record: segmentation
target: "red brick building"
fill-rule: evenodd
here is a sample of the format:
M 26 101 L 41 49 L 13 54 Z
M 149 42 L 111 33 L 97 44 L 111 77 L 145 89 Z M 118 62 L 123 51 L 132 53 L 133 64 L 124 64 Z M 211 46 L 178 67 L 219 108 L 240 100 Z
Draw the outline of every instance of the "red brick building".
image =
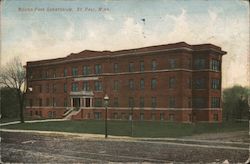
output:
M 134 120 L 159 120 L 183 122 L 201 121 L 210 122 L 221 122 L 222 118 L 221 97 L 221 70 L 222 56 L 227 53 L 221 50 L 221 48 L 211 44 L 191 45 L 184 42 L 162 45 L 133 49 L 117 51 L 94 51 L 86 50 L 79 53 L 73 53 L 63 58 L 39 61 L 27 62 L 27 84 L 29 89 L 27 93 L 26 115 L 32 117 L 57 118 L 61 118 L 65 117 L 73 119 L 103 119 L 105 115 L 103 99 L 106 93 L 109 97 L 108 116 L 109 119 L 130 119 L 132 114 Z

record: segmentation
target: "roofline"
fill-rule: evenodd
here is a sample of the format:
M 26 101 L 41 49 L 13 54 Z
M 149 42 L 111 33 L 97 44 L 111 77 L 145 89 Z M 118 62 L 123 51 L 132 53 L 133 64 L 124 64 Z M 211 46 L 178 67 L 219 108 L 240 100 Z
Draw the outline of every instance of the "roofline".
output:
M 50 65 L 57 64 L 74 62 L 86 60 L 100 59 L 103 58 L 114 58 L 118 57 L 125 56 L 135 55 L 152 53 L 159 52 L 173 51 L 182 50 L 190 52 L 201 51 L 209 51 L 207 50 L 213 51 L 222 55 L 224 55 L 228 52 L 222 51 L 221 48 L 212 44 L 210 44 L 190 45 L 184 42 L 179 42 L 177 43 L 168 44 L 162 45 L 151 46 L 145 47 L 132 49 L 128 49 L 115 51 L 106 51 L 108 50 L 103 51 L 99 51 L 85 50 L 78 53 L 72 53 L 69 55 L 65 57 L 56 58 L 54 59 L 50 59 L 35 61 L 28 61 L 27 64 L 28 65 L 32 67 Z M 77 55 L 83 52 L 86 51 L 102 54 L 104 55 L 100 55 L 91 57 L 82 57 L 70 59 L 66 59 L 72 55 Z M 141 51 L 144 49 L 151 48 L 158 48 L 162 46 L 179 46 L 177 45 L 181 45 L 180 47 L 172 48 L 166 48 L 157 50 L 153 50 Z M 119 53 L 119 52 L 125 52 L 120 54 Z

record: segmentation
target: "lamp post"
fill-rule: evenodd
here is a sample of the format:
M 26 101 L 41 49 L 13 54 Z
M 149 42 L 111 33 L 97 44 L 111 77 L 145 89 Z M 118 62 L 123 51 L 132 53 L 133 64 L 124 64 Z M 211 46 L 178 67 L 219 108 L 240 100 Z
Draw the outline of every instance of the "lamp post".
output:
M 131 137 L 133 137 L 133 105 L 131 108 Z
M 109 137 L 108 136 L 107 127 L 107 107 L 109 102 L 109 98 L 107 94 L 104 96 L 105 112 L 105 138 Z

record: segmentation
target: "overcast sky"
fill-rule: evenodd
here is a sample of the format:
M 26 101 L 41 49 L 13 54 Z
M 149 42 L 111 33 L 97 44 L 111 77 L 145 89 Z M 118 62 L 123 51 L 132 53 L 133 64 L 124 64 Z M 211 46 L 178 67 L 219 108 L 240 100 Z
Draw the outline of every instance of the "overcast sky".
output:
M 240 0 L 168 0 L 147 0 L 143 1 L 129 0 L 56 0 L 3 0 L 1 6 L 1 64 L 4 64 L 15 56 L 20 56 L 24 64 L 28 61 L 64 57 L 73 52 L 75 53 L 86 49 L 93 50 L 116 50 L 136 48 L 161 44 L 166 44 L 184 41 L 190 44 L 196 44 L 211 43 L 220 46 L 223 50 L 229 53 L 223 57 L 223 88 L 238 84 L 246 86 L 249 85 L 250 68 L 248 64 L 250 62 L 249 49 L 249 2 Z

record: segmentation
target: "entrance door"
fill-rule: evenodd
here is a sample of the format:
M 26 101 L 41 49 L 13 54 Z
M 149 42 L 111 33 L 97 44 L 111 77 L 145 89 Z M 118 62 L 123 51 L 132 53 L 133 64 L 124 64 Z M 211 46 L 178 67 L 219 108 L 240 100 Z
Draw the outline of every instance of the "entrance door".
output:
M 90 107 L 90 98 L 86 98 L 86 107 Z
M 73 107 L 80 107 L 80 98 L 73 98 Z

